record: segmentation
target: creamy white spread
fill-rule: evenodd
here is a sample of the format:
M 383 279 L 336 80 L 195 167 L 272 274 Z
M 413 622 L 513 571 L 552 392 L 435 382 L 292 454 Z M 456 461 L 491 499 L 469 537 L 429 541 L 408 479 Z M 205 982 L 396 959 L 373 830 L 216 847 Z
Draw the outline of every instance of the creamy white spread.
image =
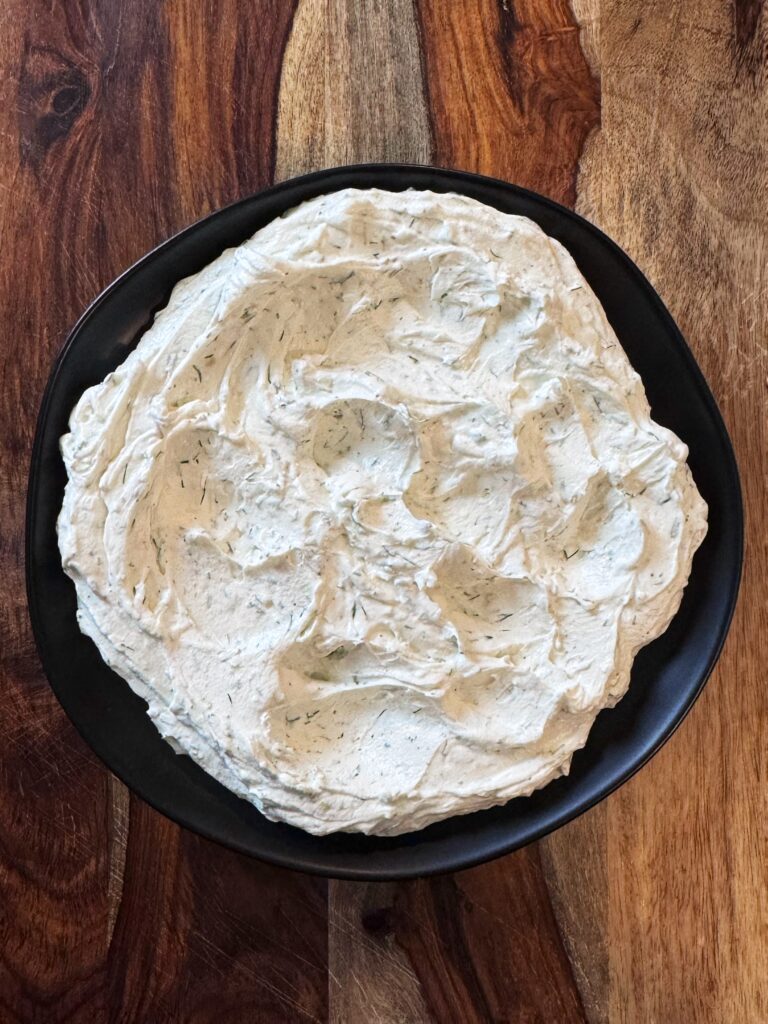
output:
M 393 835 L 529 793 L 567 770 L 598 712 L 625 693 L 635 653 L 666 628 L 680 601 L 695 551 L 706 533 L 706 508 L 688 472 L 686 445 L 652 420 L 643 388 L 596 299 L 567 251 L 532 222 L 454 194 L 346 190 L 302 204 L 176 287 L 167 306 L 122 365 L 81 397 L 61 444 L 69 479 L 58 526 L 63 565 L 77 587 L 79 624 L 107 661 L 142 696 L 161 735 L 268 816 L 320 834 L 344 829 Z

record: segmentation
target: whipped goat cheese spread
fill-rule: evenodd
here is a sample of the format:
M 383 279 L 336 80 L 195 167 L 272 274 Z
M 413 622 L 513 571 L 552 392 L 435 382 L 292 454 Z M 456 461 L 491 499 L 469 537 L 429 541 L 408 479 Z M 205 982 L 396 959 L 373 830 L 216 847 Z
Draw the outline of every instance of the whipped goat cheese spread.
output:
M 79 400 L 61 445 L 69 480 L 57 528 L 64 568 L 76 584 L 79 624 L 107 661 L 145 701 L 161 736 L 266 815 L 319 834 L 342 830 L 394 835 L 529 793 L 565 772 L 599 711 L 623 696 L 637 650 L 664 631 L 678 607 L 695 552 L 706 532 L 706 509 L 686 465 L 687 446 L 652 420 L 644 390 L 591 290 L 564 248 L 528 219 L 506 215 L 461 195 L 350 189 L 314 199 L 289 212 L 176 287 L 167 306 L 121 366 Z

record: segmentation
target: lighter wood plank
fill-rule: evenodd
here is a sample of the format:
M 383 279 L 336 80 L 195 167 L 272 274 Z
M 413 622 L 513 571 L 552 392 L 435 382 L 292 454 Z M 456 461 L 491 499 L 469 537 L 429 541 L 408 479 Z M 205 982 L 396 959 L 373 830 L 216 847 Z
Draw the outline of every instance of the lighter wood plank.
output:
M 431 144 L 412 0 L 390 0 L 386 3 L 362 5 L 354 0 L 302 0 L 296 13 L 284 62 L 278 109 L 277 160 L 275 174 L 278 179 L 330 165 L 369 161 L 430 162 Z
M 297 11 L 284 60 L 278 106 L 276 180 L 330 165 L 379 160 L 429 162 L 431 146 L 412 0 L 362 6 L 352 0 L 302 0 Z M 384 1024 L 421 1024 L 430 1020 L 417 978 L 405 954 L 387 929 L 376 928 L 376 922 L 388 913 L 395 891 L 389 886 L 329 882 L 329 1020 L 335 1024 L 374 1021 Z
M 603 0 L 570 0 L 570 8 L 579 30 L 579 41 L 581 49 L 595 78 L 599 83 L 601 7 Z
M 107 927 L 107 947 L 111 942 L 122 900 L 129 828 L 130 824 L 130 795 L 127 787 L 110 773 L 108 780 L 109 808 L 109 833 L 107 899 L 108 904 Z
M 732 1024 L 768 1019 L 765 850 L 766 718 L 764 667 L 768 660 L 765 590 L 768 562 L 764 536 L 766 497 L 766 289 L 766 238 L 768 234 L 768 105 L 766 101 L 766 16 L 761 4 L 698 4 L 601 0 L 599 25 L 594 20 L 595 0 L 580 0 L 575 9 L 587 17 L 586 36 L 597 58 L 602 87 L 602 129 L 584 156 L 576 206 L 623 245 L 654 283 L 682 327 L 721 405 L 740 459 L 748 521 L 747 560 L 739 610 L 719 668 L 684 726 L 655 760 L 606 804 L 609 916 L 606 930 L 609 967 L 608 1015 L 611 1022 L 698 1021 Z
M 580 994 L 585 1013 L 590 1024 L 608 1024 L 609 969 L 607 923 L 608 909 L 606 807 L 601 804 L 580 818 L 554 833 L 538 844 L 551 903 Z
M 429 1024 L 433 1019 L 429 1012 L 416 975 L 395 934 L 393 901 L 396 887 L 386 883 L 337 883 L 329 884 L 329 1003 L 331 1024 L 351 1024 L 356 1021 L 383 1024 Z

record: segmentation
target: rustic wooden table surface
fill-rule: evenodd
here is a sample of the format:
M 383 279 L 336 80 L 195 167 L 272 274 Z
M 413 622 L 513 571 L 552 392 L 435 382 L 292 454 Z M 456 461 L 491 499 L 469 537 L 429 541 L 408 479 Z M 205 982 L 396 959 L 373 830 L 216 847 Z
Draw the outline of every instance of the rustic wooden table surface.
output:
M 594 1022 L 751 1024 L 766 1021 L 765 668 L 768 663 L 765 542 L 768 147 L 766 80 L 768 14 L 757 0 L 364 0 L 4 0 L 0 19 L 0 1024 L 78 1022 L 427 1022 Z M 689 719 L 653 762 L 617 794 L 546 841 L 486 866 L 436 880 L 398 884 L 329 883 L 261 865 L 183 831 L 130 795 L 86 749 L 48 689 L 30 636 L 23 579 L 24 495 L 36 410 L 52 361 L 79 312 L 116 274 L 173 231 L 229 201 L 308 168 L 370 159 L 431 162 L 490 173 L 532 187 L 582 212 L 616 239 L 648 275 L 680 323 L 720 403 L 740 459 L 749 526 L 746 570 L 739 609 L 720 665 Z

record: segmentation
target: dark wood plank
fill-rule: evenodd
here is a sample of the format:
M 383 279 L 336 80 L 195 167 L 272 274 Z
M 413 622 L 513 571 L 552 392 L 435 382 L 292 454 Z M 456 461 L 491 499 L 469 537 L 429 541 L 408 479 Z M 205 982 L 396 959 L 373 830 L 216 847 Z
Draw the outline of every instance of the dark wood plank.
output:
M 0 648 L 0 1021 L 5 1022 L 196 1021 L 323 1021 L 327 1014 L 326 884 L 265 867 L 187 834 L 132 798 L 108 775 L 75 734 L 42 677 L 26 620 L 23 578 L 23 500 L 37 404 L 53 357 L 78 313 L 117 273 L 160 240 L 211 209 L 270 183 L 275 156 L 273 131 L 280 67 L 295 5 L 282 2 L 223 2 L 216 5 L 109 2 L 54 4 L 14 0 L 1 16 L 0 207 L 3 247 L 0 269 L 2 387 L 0 391 Z
M 125 873 L 124 894 L 108 956 L 109 1010 L 116 1020 L 211 1024 L 223 1020 L 235 1023 L 324 1021 L 327 1013 L 326 882 L 256 863 L 177 827 L 133 799 Z

